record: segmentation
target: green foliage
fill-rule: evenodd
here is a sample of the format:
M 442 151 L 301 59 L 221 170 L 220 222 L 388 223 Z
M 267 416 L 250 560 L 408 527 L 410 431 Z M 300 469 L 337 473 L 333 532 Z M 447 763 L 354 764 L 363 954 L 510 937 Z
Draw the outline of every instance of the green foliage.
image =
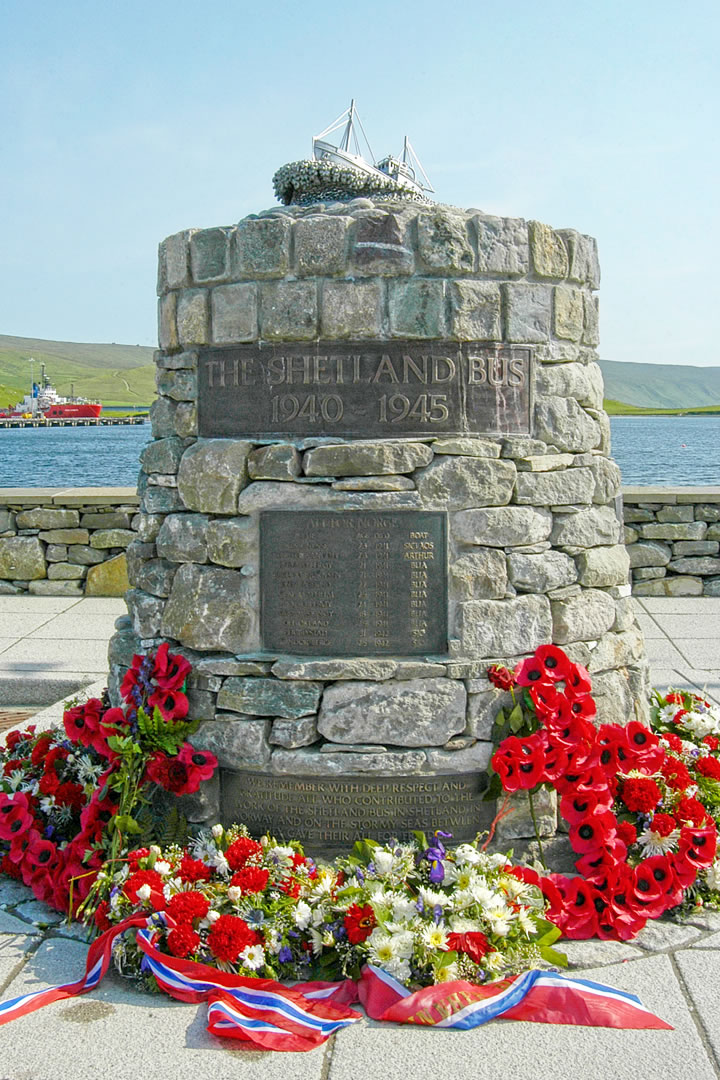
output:
M 149 750 L 158 749 L 171 756 L 175 755 L 187 738 L 197 730 L 199 723 L 197 719 L 167 723 L 156 705 L 151 716 L 141 707 L 137 712 L 138 733 L 144 746 Z
M 135 816 L 141 838 L 138 846 L 148 847 L 155 844 L 163 848 L 176 844 L 185 845 L 189 834 L 188 821 L 178 808 L 176 799 L 170 805 L 166 799 L 158 799 L 147 802 L 138 809 Z

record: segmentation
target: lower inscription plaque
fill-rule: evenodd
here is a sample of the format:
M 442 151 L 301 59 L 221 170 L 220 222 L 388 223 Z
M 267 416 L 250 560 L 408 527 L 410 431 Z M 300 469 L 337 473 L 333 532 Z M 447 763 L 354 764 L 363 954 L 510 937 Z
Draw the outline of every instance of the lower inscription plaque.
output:
M 435 511 L 313 511 L 279 510 L 260 513 L 260 561 L 261 631 L 264 649 L 300 655 L 364 656 L 373 655 L 439 655 L 447 652 L 446 514 Z
M 356 840 L 365 837 L 381 841 L 410 839 L 413 830 L 422 830 L 429 834 L 439 827 L 452 833 L 455 844 L 473 840 L 477 833 L 488 827 L 494 813 L 493 804 L 481 801 L 486 778 L 478 773 L 380 778 L 352 777 L 339 778 L 280 776 L 221 770 L 221 815 L 226 824 L 239 821 L 245 824 L 253 835 L 268 833 L 280 839 L 295 839 L 323 850 L 351 847 Z

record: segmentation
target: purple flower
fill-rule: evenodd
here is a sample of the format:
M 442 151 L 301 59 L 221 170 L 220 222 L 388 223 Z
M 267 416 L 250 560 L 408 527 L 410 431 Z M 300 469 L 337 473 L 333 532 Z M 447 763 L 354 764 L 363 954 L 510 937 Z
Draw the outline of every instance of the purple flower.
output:
M 436 883 L 441 883 L 444 879 L 445 873 L 442 861 L 447 853 L 442 839 L 452 838 L 452 833 L 444 832 L 440 830 L 436 830 L 434 837 L 434 843 L 427 848 L 422 857 L 429 861 L 431 865 L 431 869 L 429 877 L 431 882 Z
M 435 924 L 439 924 L 442 919 L 443 915 L 443 909 L 441 905 L 435 905 L 433 909 L 433 920 Z
M 292 959 L 292 951 L 289 946 L 283 946 L 279 951 L 278 955 L 278 959 L 280 963 L 289 963 Z

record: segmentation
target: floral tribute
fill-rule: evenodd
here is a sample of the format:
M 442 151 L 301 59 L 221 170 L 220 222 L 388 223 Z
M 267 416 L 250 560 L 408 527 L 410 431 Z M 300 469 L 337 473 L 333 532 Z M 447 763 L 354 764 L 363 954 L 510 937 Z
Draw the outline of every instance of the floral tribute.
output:
M 668 811 L 665 815 L 639 813 L 635 825 L 638 843 L 646 854 L 664 854 L 675 849 L 679 838 L 679 819 L 684 814 L 699 824 L 709 814 L 716 824 L 720 824 L 720 710 L 698 694 L 673 690 L 664 695 L 655 693 L 651 709 L 652 730 L 658 733 L 669 760 L 660 781 Z M 685 891 L 685 907 L 690 908 L 706 906 L 720 909 L 720 858 L 716 857 L 711 866 L 700 868 L 695 883 Z M 680 815 L 672 808 L 680 806 Z
M 376 965 L 412 989 L 460 979 L 479 984 L 535 966 L 541 958 L 562 963 L 565 959 L 550 948 L 560 932 L 544 918 L 545 901 L 540 890 L 502 855 L 488 855 L 473 843 L 446 850 L 447 834 L 437 834 L 430 846 L 420 833 L 414 843 L 381 845 L 369 840 L 356 843 L 352 854 L 330 865 L 319 865 L 304 855 L 299 843 L 280 844 L 267 836 L 256 842 L 241 825 L 225 830 L 220 824 L 185 848 L 135 850 L 109 881 L 109 899 L 100 904 L 93 919 L 101 931 L 133 915 L 147 914 L 156 930 L 155 945 L 163 952 L 247 977 L 282 980 L 359 978 L 363 964 Z M 115 962 L 121 973 L 142 977 L 142 953 L 128 934 L 115 942 Z
M 190 666 L 184 658 L 170 654 L 164 644 L 151 656 L 135 656 L 121 687 L 123 707 L 110 707 L 107 698 L 94 698 L 65 710 L 62 728 L 37 733 L 34 727 L 8 733 L 0 753 L 0 872 L 24 881 L 38 899 L 74 916 L 95 888 L 98 870 L 105 861 L 117 859 L 131 836 L 139 838 L 150 825 L 140 812 L 149 805 L 151 792 L 159 786 L 176 795 L 192 792 L 213 773 L 218 763 L 213 755 L 193 748 L 186 740 L 198 723 L 188 719 L 188 699 L 183 690 Z
M 533 875 L 549 903 L 547 915 L 568 938 L 630 939 L 651 919 L 680 904 L 699 872 L 713 866 L 717 842 L 716 825 L 698 796 L 698 767 L 692 776 L 686 764 L 681 740 L 655 733 L 641 723 L 593 725 L 596 712 L 588 672 L 554 645 L 545 645 L 511 671 L 501 667 L 490 668 L 489 677 L 501 688 L 522 691 L 522 698 L 507 718 L 501 712 L 497 722 L 501 740 L 491 762 L 505 792 L 527 791 L 529 796 L 543 784 L 551 785 L 560 795 L 560 813 L 569 825 L 569 841 L 578 858 L 575 864 L 580 876 Z

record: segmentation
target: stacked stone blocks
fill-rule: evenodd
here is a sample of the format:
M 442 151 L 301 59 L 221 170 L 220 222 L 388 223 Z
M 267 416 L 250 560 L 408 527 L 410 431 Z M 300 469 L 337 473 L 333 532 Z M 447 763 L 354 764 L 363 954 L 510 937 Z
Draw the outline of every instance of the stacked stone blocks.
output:
M 137 535 L 134 528 L 138 507 L 138 498 L 133 489 L 120 489 L 103 495 L 101 488 L 94 491 L 74 489 L 38 493 L 30 489 L 7 489 L 0 496 L 0 595 L 27 594 L 43 596 L 122 596 L 128 586 L 126 569 L 125 550 Z
M 720 596 L 720 489 L 676 489 L 632 488 L 624 492 L 625 541 L 631 565 L 633 592 L 639 596 Z

